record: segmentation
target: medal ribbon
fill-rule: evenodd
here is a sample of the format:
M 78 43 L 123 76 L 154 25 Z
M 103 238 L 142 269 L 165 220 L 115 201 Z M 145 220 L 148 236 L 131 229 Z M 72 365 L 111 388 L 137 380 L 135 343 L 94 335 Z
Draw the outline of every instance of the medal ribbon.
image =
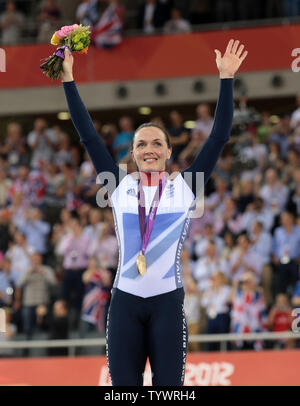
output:
M 141 183 L 141 179 L 138 179 L 138 204 L 139 220 L 140 230 L 142 242 L 142 254 L 144 255 L 145 252 L 150 239 L 151 233 L 153 228 L 156 215 L 158 207 L 162 194 L 167 182 L 165 174 L 161 180 L 160 180 L 151 204 L 148 217 L 146 224 L 145 223 L 146 216 L 145 203 L 145 197 L 143 189 Z

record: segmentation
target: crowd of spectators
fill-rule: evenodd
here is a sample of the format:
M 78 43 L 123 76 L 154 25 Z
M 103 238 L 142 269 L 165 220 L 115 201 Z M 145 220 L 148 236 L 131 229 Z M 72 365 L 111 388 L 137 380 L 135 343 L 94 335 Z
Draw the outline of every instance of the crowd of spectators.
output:
M 185 311 L 190 334 L 207 333 L 282 331 L 291 329 L 291 311 L 300 305 L 300 282 L 299 271 L 300 251 L 300 106 L 291 115 L 272 116 L 267 112 L 253 112 L 243 98 L 243 114 L 241 119 L 240 107 L 236 105 L 232 134 L 205 189 L 204 216 L 193 218 L 182 255 L 183 277 L 186 294 Z M 32 130 L 25 134 L 18 121 L 10 122 L 0 144 L 0 306 L 7 311 L 7 339 L 23 334 L 29 340 L 41 331 L 51 338 L 67 338 L 70 332 L 77 332 L 82 338 L 92 334 L 104 336 L 111 290 L 118 263 L 118 247 L 111 208 L 98 208 L 95 196 L 101 187 L 96 181 L 96 174 L 88 156 L 78 142 L 78 137 L 71 137 L 62 126 L 52 125 L 40 116 L 32 123 Z M 213 123 L 209 105 L 202 103 L 195 109 L 195 127 L 191 131 L 184 127 L 182 114 L 178 111 L 171 111 L 168 120 L 152 116 L 151 121 L 164 125 L 168 130 L 174 150 L 167 168 L 168 173 L 185 169 L 193 160 L 210 133 Z M 128 172 L 136 170 L 129 153 L 134 130 L 140 123 L 134 123 L 131 117 L 122 116 L 118 124 L 94 122 L 97 132 L 118 164 L 127 164 Z M 266 344 L 260 341 L 233 343 L 233 348 L 263 348 Z M 291 347 L 297 345 L 293 340 L 276 342 L 277 347 Z M 66 349 L 52 349 L 49 354 L 63 354 Z M 214 350 L 220 347 L 213 343 L 203 349 Z M 199 350 L 198 343 L 190 343 L 190 350 Z
M 300 15 L 300 4 L 298 0 L 268 0 L 264 2 L 257 0 L 187 0 L 183 1 L 173 0 L 143 0 L 130 3 L 119 0 L 78 0 L 73 16 L 69 14 L 67 19 L 62 12 L 64 4 L 55 0 L 42 0 L 38 2 L 28 0 L 28 4 L 33 4 L 33 7 L 26 7 L 26 1 L 10 1 L 0 3 L 0 21 L 1 41 L 3 45 L 17 44 L 26 36 L 40 43 L 48 42 L 54 32 L 62 26 L 71 24 L 75 22 L 91 26 L 93 45 L 107 49 L 111 48 L 121 43 L 125 29 L 138 29 L 145 34 L 161 33 L 172 34 L 189 32 L 197 25 L 222 22 L 246 21 L 253 19 L 261 19 L 285 17 L 296 17 Z

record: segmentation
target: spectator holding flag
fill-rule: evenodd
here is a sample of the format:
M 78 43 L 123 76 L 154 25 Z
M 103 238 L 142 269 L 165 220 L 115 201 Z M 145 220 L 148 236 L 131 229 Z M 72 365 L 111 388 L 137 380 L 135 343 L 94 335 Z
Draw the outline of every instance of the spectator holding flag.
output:
M 82 279 L 85 286 L 85 293 L 82 306 L 82 313 L 81 318 L 83 322 L 82 325 L 82 333 L 84 334 L 88 331 L 96 330 L 103 333 L 105 329 L 108 306 L 110 297 L 111 279 L 111 274 L 108 270 L 101 266 L 99 266 L 99 263 L 96 257 L 90 257 L 88 269 L 84 273 Z
M 261 289 L 256 286 L 254 274 L 250 272 L 246 272 L 241 276 L 240 280 L 235 281 L 231 299 L 232 304 L 231 317 L 231 331 L 236 334 L 253 333 L 257 333 L 265 331 L 267 326 L 267 317 L 264 296 Z M 234 343 L 235 348 L 241 350 L 253 349 L 260 350 L 264 347 L 261 341 L 257 340 L 258 341 L 239 341 Z
M 101 47 L 105 49 L 109 49 L 114 47 L 122 42 L 122 34 L 124 19 L 125 10 L 123 6 L 120 5 L 118 0 L 108 0 L 108 7 L 104 11 L 98 22 L 95 26 L 91 34 L 91 39 L 97 47 Z

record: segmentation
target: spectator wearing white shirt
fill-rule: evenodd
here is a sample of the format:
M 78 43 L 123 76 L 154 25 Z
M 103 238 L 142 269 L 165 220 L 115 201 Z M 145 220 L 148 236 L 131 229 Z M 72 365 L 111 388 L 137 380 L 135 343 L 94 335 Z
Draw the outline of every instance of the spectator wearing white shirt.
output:
M 143 28 L 144 32 L 148 34 L 153 33 L 155 30 L 155 24 L 156 26 L 155 18 L 156 0 L 147 0 L 142 6 L 140 10 L 140 17 L 139 28 Z
M 10 247 L 6 253 L 6 257 L 11 260 L 11 267 L 18 275 L 20 277 L 31 267 L 31 263 L 30 256 L 33 251 L 33 249 L 28 243 L 24 234 L 19 231 L 16 231 L 13 236 L 14 240 Z
M 226 276 L 230 276 L 229 271 L 229 266 L 228 262 L 218 256 L 216 247 L 215 242 L 211 241 L 207 246 L 204 257 L 195 262 L 193 268 L 193 276 L 197 283 L 198 289 L 202 294 L 209 286 L 211 275 L 217 270 L 219 270 L 225 274 Z
M 251 245 L 249 237 L 245 234 L 241 234 L 238 238 L 238 246 L 236 250 L 232 254 L 230 261 L 230 265 L 231 277 L 233 281 L 237 281 L 241 279 L 242 275 L 247 272 L 253 273 L 256 283 L 260 283 L 262 270 L 263 265 L 261 257 L 255 252 L 251 250 Z
M 289 191 L 287 186 L 282 183 L 279 179 L 277 170 L 273 168 L 269 168 L 266 173 L 265 182 L 266 182 L 264 186 L 263 185 L 260 192 L 260 196 L 264 199 L 267 209 L 272 211 L 273 215 L 277 215 L 282 212 L 285 208 L 287 202 L 288 196 Z
M 89 225 L 85 226 L 84 229 L 84 234 L 86 234 L 91 241 L 96 240 L 99 238 L 102 232 L 103 224 L 103 218 L 102 213 L 100 209 L 94 208 L 88 212 Z
M 28 144 L 33 152 L 31 160 L 31 167 L 39 167 L 39 160 L 49 162 L 53 159 L 55 149 L 58 143 L 58 138 L 55 132 L 51 129 L 47 127 L 47 121 L 43 118 L 37 118 L 34 122 L 34 127 L 32 131 L 28 135 Z
M 24 215 L 14 219 L 14 225 L 25 235 L 29 245 L 33 247 L 35 251 L 41 254 L 46 254 L 48 250 L 47 243 L 48 236 L 51 228 L 49 223 L 42 220 L 42 213 L 40 209 L 36 208 L 29 209 L 31 210 L 26 210 Z
M 171 9 L 171 19 L 165 23 L 165 24 L 163 29 L 166 34 L 172 34 L 187 33 L 191 31 L 191 26 L 189 22 L 187 20 L 183 19 L 181 13 L 180 9 L 174 7 L 174 8 Z
M 261 280 L 262 286 L 264 290 L 264 294 L 267 304 L 272 304 L 272 293 L 271 293 L 273 273 L 270 265 L 271 261 L 272 239 L 272 235 L 268 232 L 263 230 L 263 224 L 257 220 L 253 224 L 252 231 L 250 235 L 252 246 L 252 251 L 256 252 L 261 258 L 263 267 L 262 271 Z
M 207 325 L 206 334 L 224 334 L 229 333 L 230 325 L 229 303 L 232 289 L 227 283 L 227 279 L 223 273 L 217 270 L 211 277 L 211 283 L 207 290 L 204 293 L 202 299 L 202 306 L 205 307 L 207 316 Z M 220 343 L 208 343 L 208 351 L 219 351 Z
M 212 117 L 210 112 L 209 105 L 205 103 L 202 103 L 197 106 L 196 110 L 197 118 L 193 132 L 194 133 L 196 132 L 201 134 L 201 140 L 204 141 L 207 139 L 211 132 L 213 127 L 213 117 Z
M 259 221 L 263 226 L 264 230 L 268 232 L 271 231 L 274 221 L 274 214 L 268 208 L 267 210 L 264 200 L 260 197 L 256 197 L 254 202 L 249 204 L 246 209 L 242 216 L 242 226 L 243 230 L 246 230 L 248 234 L 252 232 L 252 228 L 255 221 Z
M 84 161 L 81 163 L 79 171 L 79 174 L 81 178 L 85 178 L 89 177 L 93 175 L 93 165 L 87 153 L 85 153 L 84 156 Z
M 250 233 L 250 237 L 252 244 L 252 250 L 260 255 L 263 265 L 269 264 L 271 260 L 272 238 L 271 234 L 268 232 L 264 231 L 263 225 L 262 223 L 258 221 L 254 221 L 253 223 L 252 232 Z
M 224 246 L 224 240 L 216 235 L 215 235 L 212 224 L 206 224 L 204 228 L 204 234 L 195 245 L 195 253 L 199 259 L 200 258 L 203 257 L 205 253 L 207 247 L 211 240 L 215 243 L 217 250 L 218 255 L 220 255 L 222 251 Z

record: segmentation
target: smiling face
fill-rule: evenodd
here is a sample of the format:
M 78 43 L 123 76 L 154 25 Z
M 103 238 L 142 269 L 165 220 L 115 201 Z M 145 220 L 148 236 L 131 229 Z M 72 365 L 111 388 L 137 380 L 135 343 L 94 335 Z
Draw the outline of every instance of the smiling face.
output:
M 165 170 L 166 162 L 170 157 L 172 152 L 172 149 L 168 147 L 165 134 L 159 128 L 153 127 L 145 127 L 138 130 L 134 137 L 133 148 L 131 155 L 139 170 L 139 171 L 150 172 L 162 171 Z

